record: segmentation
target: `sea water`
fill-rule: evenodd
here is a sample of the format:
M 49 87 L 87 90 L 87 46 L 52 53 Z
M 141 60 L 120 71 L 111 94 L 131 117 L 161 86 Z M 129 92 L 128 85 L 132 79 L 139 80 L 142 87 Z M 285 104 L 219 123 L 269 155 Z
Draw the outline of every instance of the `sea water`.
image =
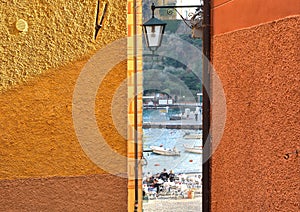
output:
M 172 149 L 175 147 L 177 151 L 180 151 L 180 156 L 169 156 L 161 155 L 150 152 L 144 152 L 143 155 L 146 162 L 143 168 L 143 172 L 146 173 L 150 172 L 151 174 L 155 174 L 160 173 L 163 169 L 167 169 L 167 171 L 173 170 L 175 174 L 176 173 L 195 173 L 193 172 L 202 173 L 202 154 L 191 153 L 185 151 L 184 144 L 191 146 L 195 145 L 200 147 L 202 144 L 202 139 L 185 139 L 184 136 L 186 134 L 202 134 L 201 130 L 178 129 L 154 128 L 148 129 L 143 129 L 143 146 L 144 150 L 149 150 L 151 146 L 162 146 L 166 148 Z M 174 110 L 168 113 L 164 113 L 164 111 L 154 110 L 149 111 L 145 110 L 143 114 L 144 115 L 143 120 L 148 122 L 155 121 L 167 120 L 170 113 L 175 114 Z

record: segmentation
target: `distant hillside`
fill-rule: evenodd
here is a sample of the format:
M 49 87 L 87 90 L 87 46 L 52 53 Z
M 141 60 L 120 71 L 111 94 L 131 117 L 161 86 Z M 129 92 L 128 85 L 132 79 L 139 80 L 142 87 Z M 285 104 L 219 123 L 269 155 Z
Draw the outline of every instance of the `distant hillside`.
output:
M 201 82 L 202 76 L 202 55 L 191 55 L 190 58 L 189 68 L 187 65 L 180 62 L 169 57 L 145 55 L 143 61 L 144 90 L 156 89 L 168 93 L 171 97 L 177 96 L 181 97 L 185 96 L 185 100 L 193 101 L 197 98 L 197 93 L 202 92 L 202 86 Z M 190 34 L 182 34 L 184 35 L 179 35 L 181 39 L 185 40 L 200 49 L 202 49 L 202 39 L 193 39 Z M 177 54 L 189 54 L 183 49 L 179 48 Z M 172 26 L 176 26 L 177 21 L 176 23 Z
M 144 91 L 151 90 L 158 90 L 167 93 L 174 98 L 176 95 L 179 99 L 184 97 L 186 101 L 192 101 L 196 99 L 197 93 L 202 92 L 202 86 L 201 82 L 202 74 L 202 55 L 190 55 L 190 60 L 189 67 L 169 57 L 163 57 L 159 56 L 157 57 L 149 55 L 144 55 L 143 60 L 143 70 L 144 83 L 143 81 Z M 195 39 L 191 38 L 191 29 L 181 20 L 166 20 L 173 15 L 168 15 L 166 9 L 157 9 L 155 12 L 155 16 L 167 23 L 165 33 L 170 35 L 173 34 L 188 42 L 198 48 L 202 50 L 202 39 Z M 143 23 L 151 18 L 151 6 L 152 2 L 159 6 L 160 0 L 145 0 L 143 3 Z M 178 48 L 176 54 L 189 54 L 182 48 Z

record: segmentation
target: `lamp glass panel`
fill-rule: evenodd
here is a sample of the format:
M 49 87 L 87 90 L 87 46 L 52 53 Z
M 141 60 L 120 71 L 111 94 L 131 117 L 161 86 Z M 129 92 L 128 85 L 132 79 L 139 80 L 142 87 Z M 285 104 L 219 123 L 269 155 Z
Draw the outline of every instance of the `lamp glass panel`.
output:
M 159 26 L 146 26 L 147 38 L 149 48 L 150 47 L 159 47 L 161 43 L 162 35 L 163 26 L 161 25 L 157 25 Z

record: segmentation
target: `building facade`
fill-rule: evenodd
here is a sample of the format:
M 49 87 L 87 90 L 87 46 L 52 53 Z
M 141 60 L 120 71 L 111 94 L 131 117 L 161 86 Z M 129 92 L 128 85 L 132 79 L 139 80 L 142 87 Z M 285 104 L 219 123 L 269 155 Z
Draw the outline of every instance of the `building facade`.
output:
M 226 123 L 223 130 L 219 125 L 219 121 L 224 115 L 220 110 L 220 106 L 217 100 L 220 90 L 212 81 L 212 107 L 212 128 L 213 145 L 218 143 L 212 156 L 211 189 L 211 211 L 299 211 L 299 179 L 300 174 L 299 165 L 299 117 L 299 48 L 300 2 L 296 0 L 289 0 L 285 1 L 275 0 L 260 1 L 256 0 L 213 0 L 212 5 L 212 59 L 213 67 L 222 83 L 226 99 Z M 217 141 L 220 130 L 224 131 L 221 140 Z
M 103 1 L 86 0 L 78 1 L 55 0 L 11 1 L 1 1 L 0 53 L 1 57 L 0 87 L 0 208 L 4 211 L 70 211 L 133 211 L 136 205 L 141 212 L 141 181 L 135 179 L 136 157 L 141 159 L 141 141 L 142 87 L 142 72 L 140 40 L 135 35 L 141 35 L 142 11 L 142 0 L 115 1 L 111 0 Z M 211 127 L 213 150 L 211 173 L 211 211 L 299 211 L 299 119 L 299 42 L 299 0 L 213 0 L 211 14 L 212 25 L 211 44 L 211 58 L 214 70 L 221 82 L 222 90 L 212 76 Z M 223 90 L 227 101 L 220 103 L 217 98 Z M 103 25 L 96 36 L 96 30 L 104 13 Z M 219 120 L 225 117 L 226 122 L 224 126 L 219 125 Z M 138 177 L 142 174 L 139 166 Z
M 127 35 L 131 33 L 126 20 L 133 20 L 134 6 L 126 1 L 103 1 L 85 0 L 81 1 L 45 0 L 36 0 L 32 1 L 1 1 L 0 6 L 1 20 L 0 38 L 1 42 L 0 49 L 1 60 L 0 83 L 0 201 L 1 211 L 126 211 L 129 206 L 128 202 L 131 184 L 127 175 L 127 168 L 128 143 L 127 132 L 130 115 L 127 106 L 132 94 L 132 84 L 127 84 L 127 71 L 132 66 L 131 61 L 127 62 Z M 103 166 L 103 164 L 118 164 L 114 161 L 117 156 L 123 160 L 118 167 L 120 173 L 116 173 L 116 168 Z M 96 144 L 105 144 L 107 149 L 98 149 Z M 102 15 L 104 17 L 101 28 L 96 36 Z M 105 59 L 106 63 L 94 62 Z M 101 142 L 94 136 L 102 137 Z M 92 114 L 93 119 L 89 119 L 88 114 Z M 108 154 L 109 150 L 114 156 Z

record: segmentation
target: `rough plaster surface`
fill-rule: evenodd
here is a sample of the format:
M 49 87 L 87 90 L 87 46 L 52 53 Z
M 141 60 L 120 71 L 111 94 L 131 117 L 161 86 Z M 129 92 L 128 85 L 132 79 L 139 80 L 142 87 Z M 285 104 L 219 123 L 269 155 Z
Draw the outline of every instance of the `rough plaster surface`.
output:
M 281 0 L 263 0 L 265 1 L 257 0 L 212 0 L 212 12 L 213 16 L 212 21 L 213 34 L 215 35 L 252 26 L 271 21 L 279 19 L 292 15 L 296 15 L 300 13 L 300 0 L 285 0 L 284 2 Z
M 67 177 L 58 177 L 39 179 L 6 180 L 0 181 L 0 211 L 126 211 L 127 205 L 127 193 L 123 186 L 127 184 L 127 179 L 118 178 L 110 175 L 91 175 L 89 176 Z
M 212 159 L 212 211 L 299 211 L 300 163 L 300 157 L 295 154 L 291 154 L 289 159 L 284 159 L 285 153 L 300 151 L 300 135 L 299 131 L 300 115 L 299 104 L 300 100 L 299 87 L 300 82 L 299 53 L 300 16 L 293 16 L 245 29 L 213 37 L 213 64 L 222 82 L 226 97 L 227 111 L 227 119 L 223 137 Z M 212 124 L 213 138 L 218 129 L 214 129 L 214 125 L 219 119 L 218 107 L 213 100 L 212 113 L 213 117 Z M 215 89 L 212 93 L 218 93 Z
M 94 38 L 97 0 L 84 0 L 80 1 L 72 0 L 42 0 L 20 1 L 4 0 L 0 2 L 0 44 L 0 56 L 1 60 L 0 81 L 0 91 L 5 90 L 18 83 L 26 81 L 31 77 L 43 73 L 49 69 L 53 69 L 77 60 L 88 57 L 98 49 L 115 40 L 126 36 L 127 29 L 126 22 L 126 1 L 113 1 L 111 0 L 101 1 L 100 10 L 100 15 L 102 15 L 103 3 L 108 3 L 108 7 L 103 26 L 96 40 Z M 19 19 L 23 19 L 28 24 L 28 30 L 23 32 L 17 30 L 16 24 Z
M 90 57 L 99 49 L 116 40 L 125 37 L 127 32 L 127 1 L 100 1 L 100 16 L 102 15 L 103 3 L 109 3 L 103 26 L 95 41 L 94 36 L 97 0 L 84 0 L 80 1 L 70 0 L 44 0 L 18 1 L 2 0 L 0 4 L 0 67 L 0 166 L 0 210 L 7 211 L 105 211 L 125 211 L 127 207 L 127 179 L 123 179 L 110 175 L 92 162 L 81 148 L 74 131 L 72 116 L 72 103 L 73 93 L 77 78 Z M 105 136 L 106 141 L 114 151 L 122 155 L 126 155 L 127 149 L 126 135 L 127 129 L 127 92 L 125 82 L 127 71 L 127 62 L 123 61 L 107 72 L 96 99 L 97 105 L 95 112 L 98 123 L 99 129 Z M 112 105 L 115 112 L 118 117 L 112 117 Z
M 0 95 L 0 136 L 1 140 L 0 145 L 0 179 L 4 179 L 54 176 L 69 176 L 86 174 L 105 173 L 90 161 L 81 148 L 74 131 L 72 116 L 72 103 L 73 91 L 78 75 L 86 61 L 78 61 L 72 65 L 66 66 L 61 69 L 37 77 L 25 85 L 21 85 Z M 106 135 L 106 140 L 111 147 L 120 154 L 126 155 L 126 137 L 121 137 L 111 123 L 112 118 L 111 111 L 112 97 L 108 98 L 126 78 L 126 68 L 127 64 L 125 60 L 108 73 L 109 83 L 105 84 L 105 93 L 104 97 L 95 101 L 99 103 L 96 112 L 96 117 L 99 122 L 99 130 Z M 127 99 L 126 92 L 119 94 L 117 107 L 123 112 L 116 124 L 121 128 L 126 128 L 127 118 L 126 107 L 125 107 Z M 113 78 L 114 75 L 118 77 Z

